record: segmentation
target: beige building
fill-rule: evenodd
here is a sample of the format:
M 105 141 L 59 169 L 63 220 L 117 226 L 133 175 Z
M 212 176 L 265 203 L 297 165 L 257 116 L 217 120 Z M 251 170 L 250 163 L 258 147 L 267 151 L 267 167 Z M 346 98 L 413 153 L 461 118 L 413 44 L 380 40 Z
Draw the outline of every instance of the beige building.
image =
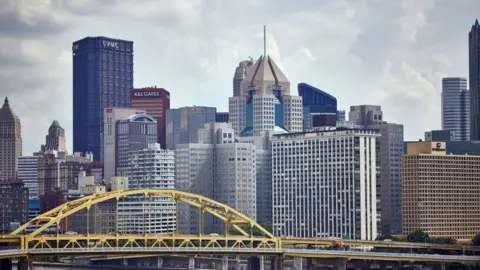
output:
M 471 240 L 474 235 L 480 232 L 480 212 L 478 208 L 480 204 L 480 156 L 458 155 L 446 155 L 446 142 L 414 142 L 407 144 L 407 154 L 402 155 L 402 166 L 403 172 L 402 176 L 403 202 L 403 233 L 407 234 L 417 229 L 421 229 L 426 232 L 432 237 L 449 237 L 459 240 Z
M 16 178 L 16 173 L 18 165 L 17 159 L 22 155 L 22 148 L 21 125 L 20 121 L 11 108 L 9 104 L 8 98 L 5 98 L 4 104 L 0 110 L 0 181 L 7 181 Z
M 49 128 L 48 133 L 46 136 L 46 144 L 41 147 L 43 153 L 47 150 L 54 150 L 60 152 L 67 152 L 66 145 L 66 140 L 65 131 L 60 125 L 57 120 L 54 120 Z

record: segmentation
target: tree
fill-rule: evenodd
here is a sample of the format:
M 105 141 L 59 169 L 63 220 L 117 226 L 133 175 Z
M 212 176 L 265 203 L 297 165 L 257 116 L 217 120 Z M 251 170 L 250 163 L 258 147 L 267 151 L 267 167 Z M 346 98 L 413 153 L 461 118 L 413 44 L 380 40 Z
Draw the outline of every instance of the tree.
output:
M 266 230 L 271 233 L 272 231 L 272 224 L 269 222 L 264 222 L 259 224 Z M 250 232 L 251 228 L 247 225 L 243 224 L 238 226 L 247 233 L 250 234 Z M 258 228 L 254 227 L 253 230 L 253 235 L 256 236 L 261 236 L 264 234 Z M 230 227 L 229 232 L 229 234 L 234 235 L 240 235 L 242 234 L 235 229 L 236 228 Z
M 480 246 L 480 233 L 476 234 L 472 239 L 472 244 L 475 246 Z
M 430 243 L 441 244 L 456 244 L 456 240 L 452 238 L 437 237 L 434 237 L 430 238 Z
M 420 229 L 418 229 L 407 235 L 407 240 L 410 242 L 422 243 L 426 243 L 430 242 L 430 238 L 429 235 L 422 230 Z
M 376 241 L 382 241 L 388 239 L 392 239 L 392 235 L 390 234 L 384 234 L 377 236 Z

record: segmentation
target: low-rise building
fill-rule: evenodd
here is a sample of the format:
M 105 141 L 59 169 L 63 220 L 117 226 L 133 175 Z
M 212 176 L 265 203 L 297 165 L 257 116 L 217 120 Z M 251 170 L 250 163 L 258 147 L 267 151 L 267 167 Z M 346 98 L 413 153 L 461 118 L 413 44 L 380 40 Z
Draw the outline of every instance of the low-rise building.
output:
M 480 231 L 480 212 L 478 208 L 480 204 L 480 156 L 446 154 L 447 142 L 431 142 L 413 142 L 407 144 L 407 153 L 402 155 L 403 179 L 403 233 L 408 234 L 420 228 L 432 237 L 445 237 L 468 241 Z

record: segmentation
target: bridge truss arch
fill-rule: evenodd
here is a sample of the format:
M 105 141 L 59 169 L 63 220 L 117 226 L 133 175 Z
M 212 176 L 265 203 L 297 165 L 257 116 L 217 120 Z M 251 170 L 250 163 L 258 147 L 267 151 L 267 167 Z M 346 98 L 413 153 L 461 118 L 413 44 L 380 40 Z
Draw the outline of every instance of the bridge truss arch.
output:
M 9 235 L 21 237 L 21 249 L 28 249 L 89 248 L 126 248 L 130 247 L 159 248 L 176 248 L 180 247 L 201 248 L 238 248 L 277 249 L 281 248 L 281 240 L 275 236 L 249 217 L 226 205 L 200 195 L 173 190 L 164 190 L 147 189 L 143 190 L 124 190 L 92 195 L 68 202 L 38 216 L 24 224 Z M 134 234 L 119 234 L 117 230 L 114 234 L 104 235 L 89 234 L 87 229 L 87 234 L 72 235 L 56 234 L 47 235 L 42 233 L 52 226 L 59 226 L 61 221 L 83 210 L 88 210 L 95 205 L 110 200 L 116 200 L 118 206 L 119 199 L 142 194 L 145 198 L 156 196 L 175 199 L 178 214 L 178 203 L 182 202 L 200 209 L 201 213 L 208 213 L 224 222 L 226 230 L 225 235 L 204 235 L 201 227 L 199 235 L 183 235 L 176 233 L 164 235 Z M 229 235 L 229 228 L 237 231 L 240 235 Z M 254 230 L 260 231 L 263 236 L 253 236 Z M 36 228 L 31 232 L 22 234 L 28 228 Z M 250 227 L 250 232 L 245 231 L 245 226 Z

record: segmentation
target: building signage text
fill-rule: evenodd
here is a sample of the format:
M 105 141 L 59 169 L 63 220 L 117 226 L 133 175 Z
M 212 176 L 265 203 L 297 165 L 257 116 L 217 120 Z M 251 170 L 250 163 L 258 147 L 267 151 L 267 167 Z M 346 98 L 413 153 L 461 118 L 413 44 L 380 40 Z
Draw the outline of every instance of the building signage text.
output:
M 133 93 L 134 97 L 158 97 L 160 96 L 160 92 L 135 92 Z
M 118 42 L 111 41 L 105 40 L 103 40 L 102 43 L 103 47 L 107 47 L 112 48 L 119 49 L 119 47 Z
M 440 143 L 436 143 L 436 147 L 431 149 L 433 150 L 431 151 L 446 151 L 446 149 L 444 148 L 442 148 L 442 144 Z

